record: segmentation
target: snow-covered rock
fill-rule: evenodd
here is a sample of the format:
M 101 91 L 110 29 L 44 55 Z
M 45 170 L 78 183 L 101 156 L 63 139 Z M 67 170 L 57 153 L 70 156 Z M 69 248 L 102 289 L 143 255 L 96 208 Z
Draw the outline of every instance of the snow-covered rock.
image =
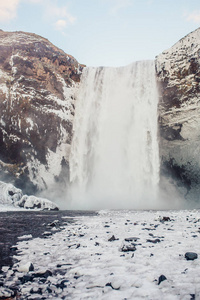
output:
M 17 188 L 13 185 L 9 183 L 10 184 L 5 183 L 1 181 L 0 182 L 0 203 L 3 204 L 13 205 L 14 204 L 22 198 L 23 194 L 22 190 Z
M 17 268 L 18 273 L 19 272 L 28 273 L 29 271 L 33 271 L 34 269 L 34 267 L 32 263 L 30 262 L 28 262 L 24 264 L 20 264 Z
M 15 207 L 19 207 L 27 209 L 31 209 L 52 210 L 58 210 L 58 206 L 51 201 L 47 199 L 42 198 L 31 195 L 30 196 L 26 195 L 23 195 L 23 194 L 22 190 L 17 188 L 13 185 L 9 183 L 5 183 L 1 181 L 0 182 L 0 205 L 6 205 Z
M 200 28 L 186 36 L 175 44 L 175 45 L 158 56 L 156 60 L 156 68 L 160 92 L 159 115 L 160 139 L 161 174 L 165 176 L 172 176 L 178 188 L 179 192 L 188 199 L 200 200 L 200 162 L 199 158 L 200 138 L 199 131 L 200 133 Z
M 54 203 L 47 199 L 38 197 L 32 195 L 30 196 L 24 195 L 16 204 L 20 207 L 28 208 L 29 209 L 33 209 L 38 208 L 44 210 L 58 210 L 58 208 Z
M 47 188 L 58 182 L 62 178 L 67 178 L 68 170 L 68 157 L 72 134 L 72 125 L 74 113 L 75 98 L 74 93 L 78 84 L 83 66 L 78 63 L 72 56 L 65 53 L 56 47 L 47 40 L 35 34 L 22 32 L 8 32 L 0 31 L 0 109 L 1 113 L 0 120 L 0 180 L 7 181 L 12 180 L 17 187 L 22 188 L 25 192 L 30 193 Z

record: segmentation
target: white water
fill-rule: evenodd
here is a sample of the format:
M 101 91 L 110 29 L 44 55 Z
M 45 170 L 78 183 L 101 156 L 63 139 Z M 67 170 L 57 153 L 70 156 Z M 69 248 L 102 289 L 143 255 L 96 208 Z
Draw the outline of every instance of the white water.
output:
M 157 201 L 156 197 L 159 178 L 159 157 L 157 137 L 157 112 L 158 96 L 156 84 L 154 61 L 143 61 L 134 63 L 128 66 L 119 68 L 85 68 L 82 76 L 81 83 L 77 97 L 76 112 L 74 124 L 74 135 L 71 149 L 70 164 L 70 176 L 71 186 L 70 191 L 71 207 L 85 209 L 118 208 L 157 208 Z

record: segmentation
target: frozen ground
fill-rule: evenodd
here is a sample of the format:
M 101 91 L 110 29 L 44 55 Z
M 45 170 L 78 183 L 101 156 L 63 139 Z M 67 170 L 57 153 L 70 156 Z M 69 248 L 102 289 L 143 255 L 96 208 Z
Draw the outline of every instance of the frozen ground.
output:
M 92 216 L 77 216 L 74 223 L 66 222 L 60 225 L 55 222 L 44 235 L 43 238 L 37 238 L 33 239 L 29 236 L 25 236 L 18 239 L 16 261 L 12 268 L 4 267 L 0 276 L 1 288 L 1 295 L 18 294 L 20 299 L 105 299 L 114 300 L 133 299 L 170 300 L 179 299 L 183 300 L 190 299 L 200 299 L 200 258 L 193 260 L 188 260 L 184 257 L 186 252 L 194 252 L 200 256 L 200 214 L 198 210 L 184 211 L 100 211 L 98 215 Z M 162 274 L 167 278 L 159 284 L 159 278 Z

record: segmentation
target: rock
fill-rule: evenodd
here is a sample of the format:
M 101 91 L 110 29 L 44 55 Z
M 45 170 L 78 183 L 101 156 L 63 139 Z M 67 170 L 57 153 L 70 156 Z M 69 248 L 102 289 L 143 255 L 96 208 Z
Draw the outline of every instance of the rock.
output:
M 19 201 L 14 204 L 24 208 L 33 209 L 49 210 L 53 210 L 58 209 L 57 205 L 55 204 L 51 201 L 47 199 L 38 197 L 32 195 L 30 196 L 24 195 Z
M 161 220 L 161 222 L 171 221 L 170 217 L 166 217 L 164 216 Z
M 74 106 L 75 102 L 74 91 L 80 79 L 81 72 L 84 66 L 79 64 L 72 56 L 67 54 L 52 44 L 46 39 L 35 34 L 22 32 L 10 32 L 0 31 L 0 70 L 1 74 L 0 85 L 0 109 L 1 113 L 0 126 L 0 180 L 8 181 L 8 178 L 12 178 L 12 182 L 18 187 L 29 193 L 35 193 L 36 190 L 41 190 L 52 187 L 59 182 L 63 182 L 63 177 L 67 178 L 69 169 L 68 162 L 69 150 L 72 138 L 72 126 L 74 115 Z
M 47 277 L 52 276 L 52 272 L 49 270 L 45 270 L 47 271 L 42 272 L 44 271 L 39 272 L 34 274 L 34 277 L 38 277 L 49 278 Z
M 120 289 L 120 285 L 118 284 L 116 284 L 116 285 L 110 282 L 108 282 L 108 284 L 107 282 L 105 286 L 109 286 L 114 290 L 119 290 Z
M 10 249 L 13 253 L 14 252 L 18 250 L 17 246 L 11 246 Z
M 136 251 L 136 249 L 135 245 L 128 245 L 124 244 L 121 248 L 121 251 L 124 252 Z
M 125 238 L 125 241 L 128 242 L 132 242 L 132 241 L 136 242 L 139 238 L 135 237 L 131 237 L 129 238 Z
M 200 199 L 200 167 L 199 154 L 198 150 L 200 146 L 199 132 L 200 130 L 200 110 L 199 106 L 200 90 L 200 62 L 199 58 L 200 48 L 200 27 L 177 42 L 174 46 L 157 56 L 156 61 L 156 70 L 158 82 L 160 90 L 159 113 L 160 148 L 161 166 L 161 184 L 165 189 L 169 184 L 169 191 L 173 188 L 179 193 L 181 197 L 183 196 L 187 199 L 197 201 Z
M 29 273 L 27 272 L 32 271 L 34 270 L 34 267 L 32 263 L 31 262 L 27 262 L 27 263 L 23 265 L 19 265 L 19 267 L 17 269 L 18 273 L 19 272 Z
M 13 291 L 10 289 L 5 287 L 1 287 L 0 292 L 0 299 L 5 299 L 10 298 L 14 296 L 14 291 Z
M 114 235 L 112 235 L 108 240 L 109 242 L 116 241 L 114 240 L 118 240 L 120 239 L 116 239 Z
M 37 294 L 42 295 L 42 288 L 40 288 L 34 287 L 36 288 L 32 288 L 30 291 L 30 294 Z
M 157 238 L 158 239 L 150 240 L 152 239 L 147 239 L 147 242 L 154 243 L 154 244 L 162 242 L 161 241 L 161 240 Z
M 166 275 L 161 275 L 158 280 L 158 285 L 160 285 L 160 283 L 168 279 L 164 276 Z
M 65 284 L 69 282 L 69 280 L 65 279 L 63 280 L 59 283 L 56 284 L 56 287 L 59 288 L 63 289 L 67 287 L 67 284 Z
M 22 190 L 17 188 L 11 184 L 0 181 L 0 204 L 10 205 L 23 208 L 30 209 L 52 210 L 59 210 L 57 205 L 53 203 L 53 202 L 49 200 L 44 198 L 38 197 L 32 195 L 28 196 L 29 195 L 23 195 L 23 194 Z
M 54 221 L 49 224 L 48 225 L 48 226 L 53 227 L 57 227 L 59 225 L 59 221 L 57 220 Z
M 191 252 L 186 252 L 185 255 L 186 260 L 194 260 L 198 258 L 198 257 L 197 253 Z
M 23 284 L 30 281 L 31 283 L 33 281 L 34 277 L 32 274 L 27 274 L 21 277 L 20 275 L 19 279 L 21 282 Z

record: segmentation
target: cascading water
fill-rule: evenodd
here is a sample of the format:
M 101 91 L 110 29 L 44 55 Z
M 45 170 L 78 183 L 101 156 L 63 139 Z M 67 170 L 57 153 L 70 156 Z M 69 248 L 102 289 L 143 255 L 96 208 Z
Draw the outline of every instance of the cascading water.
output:
M 157 112 L 158 96 L 156 84 L 154 61 L 144 61 L 134 63 L 125 67 L 115 68 L 102 67 L 96 68 L 85 68 L 82 77 L 77 97 L 76 113 L 74 124 L 74 132 L 70 160 L 70 178 L 71 186 L 69 195 L 72 208 L 87 209 L 102 209 L 109 208 L 120 209 L 134 208 L 132 209 L 153 208 L 156 204 L 156 196 L 159 177 L 159 155 L 157 137 Z

